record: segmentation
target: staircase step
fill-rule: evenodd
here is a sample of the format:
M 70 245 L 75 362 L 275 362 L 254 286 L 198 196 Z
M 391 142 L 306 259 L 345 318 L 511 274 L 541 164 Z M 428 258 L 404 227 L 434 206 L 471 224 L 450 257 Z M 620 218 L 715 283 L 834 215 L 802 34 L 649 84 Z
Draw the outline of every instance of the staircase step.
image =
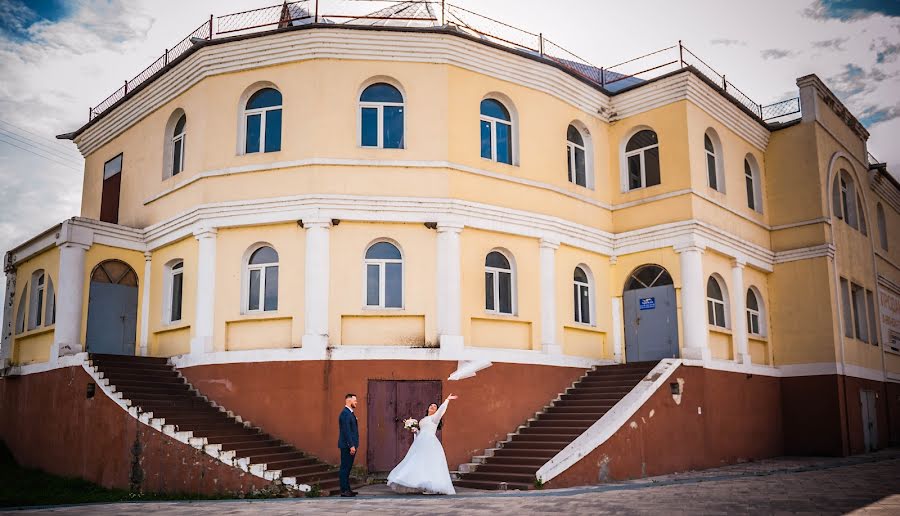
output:
M 481 481 L 463 479 L 453 483 L 459 487 L 486 490 L 500 490 L 500 482 L 494 481 Z M 532 489 L 533 485 L 531 484 L 517 483 L 511 483 L 507 482 L 507 490 L 527 490 Z
M 160 357 L 143 357 L 127 355 L 120 355 L 102 354 L 90 353 L 88 357 L 92 360 L 96 360 L 105 362 L 128 363 L 162 364 L 168 364 L 168 358 Z
M 324 483 L 338 479 L 338 472 L 334 471 L 325 471 L 309 473 L 292 474 L 290 470 L 282 470 L 282 477 L 293 477 L 300 483 L 312 485 L 318 483 L 320 486 Z
M 627 394 L 633 387 L 617 385 L 607 386 L 582 385 L 574 387 L 570 387 L 563 395 L 574 394 L 601 394 L 618 395 L 623 396 Z
M 482 473 L 479 467 L 477 471 L 465 474 L 463 479 L 469 481 L 482 481 L 513 482 L 525 485 L 533 484 L 535 477 L 534 473 Z
M 595 422 L 590 420 L 556 419 L 540 419 L 529 422 L 529 428 L 556 427 L 560 427 L 577 428 L 583 431 L 590 427 Z
M 556 452 L 566 447 L 571 441 L 556 441 L 536 440 L 532 441 L 524 440 L 520 441 L 514 440 L 504 444 L 503 449 L 530 450 L 552 450 Z
M 521 433 L 513 436 L 510 442 L 513 443 L 524 443 L 522 442 L 534 443 L 547 441 L 548 442 L 562 442 L 567 444 L 580 434 L 558 433 L 529 433 L 525 434 Z
M 179 377 L 179 373 L 169 366 L 158 367 L 148 367 L 124 365 L 118 365 L 110 366 L 105 364 L 96 366 L 103 372 L 105 377 L 118 377 L 123 378 L 126 376 L 167 378 L 172 377 Z
M 183 383 L 168 383 L 154 384 L 148 383 L 146 384 L 114 384 L 117 392 L 121 392 L 128 398 L 135 396 L 150 394 L 181 393 L 191 392 L 189 384 Z
M 488 458 L 484 464 L 477 465 L 479 470 L 486 465 L 502 465 L 525 466 L 533 467 L 537 469 L 544 465 L 549 459 L 549 457 L 520 457 L 496 455 Z
M 528 460 L 541 459 L 546 459 L 548 460 L 557 454 L 559 450 L 557 449 L 541 448 L 530 448 L 504 447 L 493 451 L 494 454 L 492 458 L 500 457 L 507 458 L 530 459 Z
M 274 462 L 288 460 L 297 460 L 302 459 L 315 461 L 315 459 L 307 458 L 305 454 L 299 451 L 288 451 L 290 452 L 261 454 L 248 456 L 249 462 L 252 464 L 257 464 Z
M 610 409 L 615 404 L 594 404 L 596 405 L 582 406 L 555 406 L 545 411 L 549 414 L 599 414 L 601 415 Z
M 602 407 L 606 409 L 610 408 L 618 402 L 618 399 L 610 399 L 565 399 L 554 402 L 554 408 L 566 408 L 589 407 Z
M 299 458 L 289 458 L 280 460 L 268 461 L 264 462 L 268 470 L 280 470 L 313 466 L 327 466 L 316 459 L 309 457 L 301 457 Z M 251 461 L 251 463 L 264 463 L 262 462 L 255 462 Z
M 520 435 L 541 435 L 545 434 L 560 435 L 569 435 L 573 439 L 584 432 L 587 428 L 581 427 L 546 426 L 540 426 L 536 427 L 529 427 L 523 428 L 519 431 Z
M 274 470 L 281 470 L 282 477 L 286 476 L 301 477 L 307 478 L 310 475 L 323 475 L 331 470 L 331 467 L 321 462 L 309 464 L 290 464 L 297 461 L 285 461 L 282 468 L 275 464 L 267 463 L 267 469 Z
M 622 399 L 627 393 L 589 392 L 583 392 L 577 389 L 575 389 L 560 396 L 560 401 L 588 401 L 592 400 L 597 401 L 604 401 L 614 403 Z
M 251 428 L 246 428 L 239 425 L 229 429 L 223 429 L 202 431 L 191 430 L 194 437 L 205 437 L 209 443 L 223 443 L 236 438 L 248 438 L 245 440 L 251 440 L 255 439 L 260 435 L 267 435 L 261 433 L 259 429 Z M 179 426 L 179 430 L 188 430 L 180 426 Z
M 482 473 L 505 474 L 509 473 L 514 474 L 529 475 L 533 478 L 538 470 L 543 464 L 537 465 L 525 465 L 503 464 L 486 463 L 477 467 L 476 473 Z M 470 473 L 465 474 L 465 478 L 469 478 Z
M 297 451 L 293 447 L 276 442 L 277 443 L 256 443 L 258 446 L 234 449 L 236 458 L 240 458 L 264 455 L 269 455 L 279 453 L 285 453 Z M 223 449 L 233 449 L 231 448 L 227 448 L 223 446 Z
M 268 444 L 281 444 L 281 441 L 273 439 L 270 435 L 263 433 L 248 435 L 233 435 L 211 436 L 206 439 L 212 444 L 221 444 L 224 449 L 232 449 L 250 448 L 262 446 Z M 237 448 L 236 445 L 242 448 Z

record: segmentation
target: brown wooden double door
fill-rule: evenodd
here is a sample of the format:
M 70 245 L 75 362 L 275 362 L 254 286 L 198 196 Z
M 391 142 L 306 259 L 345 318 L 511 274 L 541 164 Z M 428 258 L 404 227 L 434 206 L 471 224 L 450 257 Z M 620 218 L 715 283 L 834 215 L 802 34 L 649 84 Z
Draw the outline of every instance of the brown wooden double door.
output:
M 393 469 L 405 456 L 414 439 L 413 434 L 403 428 L 403 421 L 408 418 L 420 419 L 426 415 L 429 404 L 434 403 L 441 404 L 441 381 L 415 381 L 369 380 L 367 396 L 367 468 L 370 473 L 385 473 Z

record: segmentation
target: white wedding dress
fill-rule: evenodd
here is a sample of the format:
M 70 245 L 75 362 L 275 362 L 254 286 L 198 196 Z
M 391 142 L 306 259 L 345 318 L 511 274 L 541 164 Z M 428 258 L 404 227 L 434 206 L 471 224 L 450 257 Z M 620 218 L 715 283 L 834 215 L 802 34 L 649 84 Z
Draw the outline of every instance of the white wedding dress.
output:
M 387 483 L 390 488 L 397 492 L 408 493 L 449 494 L 455 494 L 444 450 L 436 435 L 437 427 L 448 406 L 449 400 L 446 400 L 432 416 L 423 417 L 419 422 L 419 430 L 406 456 L 389 474 Z

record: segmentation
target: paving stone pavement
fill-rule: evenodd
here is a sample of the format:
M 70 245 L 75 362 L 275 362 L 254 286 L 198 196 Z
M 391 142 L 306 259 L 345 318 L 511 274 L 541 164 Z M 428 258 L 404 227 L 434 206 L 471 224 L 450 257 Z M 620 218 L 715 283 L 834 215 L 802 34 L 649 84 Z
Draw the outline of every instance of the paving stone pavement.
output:
M 526 492 L 492 493 L 466 490 L 455 496 L 393 495 L 382 486 L 364 488 L 364 494 L 354 499 L 280 499 L 276 500 L 126 503 L 41 508 L 15 512 L 21 514 L 144 515 L 148 513 L 212 515 L 284 515 L 296 513 L 334 515 L 374 514 L 432 515 L 453 514 L 493 515 L 506 514 L 747 514 L 751 513 L 774 514 L 802 513 L 813 514 L 900 514 L 900 449 L 872 455 L 839 459 L 776 459 L 688 473 L 592 487 Z

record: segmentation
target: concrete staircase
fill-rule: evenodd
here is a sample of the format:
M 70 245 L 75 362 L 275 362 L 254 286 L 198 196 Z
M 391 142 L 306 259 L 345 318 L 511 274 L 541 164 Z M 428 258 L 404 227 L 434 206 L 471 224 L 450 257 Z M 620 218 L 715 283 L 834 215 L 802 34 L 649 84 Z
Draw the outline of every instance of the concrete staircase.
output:
M 338 472 L 335 468 L 271 436 L 212 402 L 195 390 L 165 358 L 91 354 L 88 365 L 126 405 L 137 410 L 137 417 L 154 427 L 172 433 L 181 440 L 216 457 L 220 460 L 258 476 L 286 486 L 318 485 L 322 495 L 337 494 L 339 490 Z
M 474 457 L 472 463 L 460 465 L 454 484 L 460 487 L 490 490 L 511 489 L 527 490 L 535 487 L 535 472 L 598 420 L 639 383 L 655 366 L 657 362 L 642 362 L 623 365 L 594 367 L 549 405 L 493 449 L 486 450 L 484 455 Z

